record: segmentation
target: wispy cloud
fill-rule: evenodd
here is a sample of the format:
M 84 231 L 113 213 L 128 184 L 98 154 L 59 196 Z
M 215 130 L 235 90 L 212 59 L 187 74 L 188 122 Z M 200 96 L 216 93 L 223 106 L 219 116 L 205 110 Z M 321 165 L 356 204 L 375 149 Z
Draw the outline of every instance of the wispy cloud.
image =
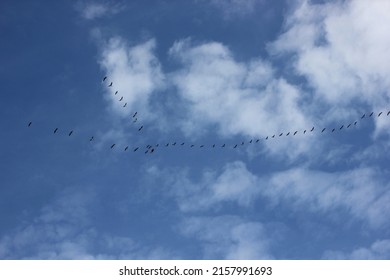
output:
M 79 1 L 76 5 L 76 9 L 80 12 L 83 18 L 87 20 L 93 20 L 107 16 L 113 15 L 118 13 L 122 10 L 124 6 L 117 2 L 111 1 L 106 1 L 102 2 L 102 1 L 97 2 L 91 1 Z
M 383 240 L 378 240 L 373 243 L 370 247 L 361 247 L 354 250 L 350 252 L 345 252 L 337 250 L 335 251 L 329 250 L 324 253 L 323 258 L 325 259 L 350 260 L 348 259 L 357 260 L 386 260 L 390 259 L 390 239 L 385 239 Z

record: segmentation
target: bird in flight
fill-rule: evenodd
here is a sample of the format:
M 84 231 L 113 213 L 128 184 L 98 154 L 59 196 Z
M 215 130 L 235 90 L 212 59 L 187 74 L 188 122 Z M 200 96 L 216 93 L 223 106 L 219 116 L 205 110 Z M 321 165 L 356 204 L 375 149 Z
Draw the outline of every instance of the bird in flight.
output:
M 387 116 L 390 114 L 390 111 L 388 111 Z
M 285 135 L 288 136 L 290 135 L 290 132 L 289 132 Z
M 113 83 L 111 82 L 108 86 L 108 87 L 112 87 Z
M 123 107 L 126 107 L 127 105 L 127 103 L 125 103 Z
M 92 136 L 89 141 L 93 141 L 94 140 L 94 136 Z
M 237 148 L 237 144 L 233 147 L 236 148 Z
M 182 147 L 185 143 L 183 143 L 185 142 L 181 143 Z
M 137 122 L 137 118 L 136 117 L 133 121 L 133 123 Z
M 362 120 L 365 116 L 365 115 L 364 113 L 361 117 Z
M 29 128 L 32 124 L 32 122 L 29 122 L 28 126 Z
M 353 124 L 351 123 L 346 127 L 348 128 Z
M 143 127 L 142 125 L 138 130 L 139 131 L 141 131 Z
M 115 144 L 112 144 L 111 147 L 111 149 L 114 148 Z
M 133 118 L 136 117 L 137 113 L 136 111 L 133 116 Z
M 282 133 L 280 133 L 279 136 L 280 137 L 284 134 Z
M 115 95 L 117 95 L 118 91 L 117 92 L 116 90 Z
M 323 128 L 321 132 L 322 133 L 327 129 L 325 128 Z
M 134 150 L 134 152 L 138 150 L 139 148 L 140 147 L 136 147 Z
M 58 128 L 55 128 L 54 133 L 55 134 L 58 130 Z
M 69 136 L 71 136 L 73 132 L 73 130 L 71 130 L 68 135 Z
M 105 76 L 102 80 L 103 83 L 107 78 L 107 76 Z
M 264 139 L 268 140 L 268 136 Z
M 224 144 L 220 147 L 225 147 L 225 144 Z
M 381 116 L 383 112 L 380 112 L 378 115 L 379 118 Z
M 119 101 L 122 101 L 123 100 L 123 96 L 122 96 Z
M 258 143 L 260 139 L 258 139 L 257 138 L 256 143 Z
M 293 135 L 295 136 L 298 132 L 299 131 L 295 131 Z
M 371 112 L 369 116 L 370 118 L 372 116 L 374 112 Z
M 305 129 L 303 133 L 304 133 L 305 135 L 306 131 Z
M 335 130 L 335 128 L 333 128 L 332 131 L 333 133 Z
M 314 129 L 314 125 L 310 131 L 312 132 L 315 128 Z
M 344 125 L 342 125 L 339 129 L 341 129 L 339 130 L 343 129 Z
M 124 150 L 125 151 L 129 150 L 128 149 L 128 146 L 126 146 Z

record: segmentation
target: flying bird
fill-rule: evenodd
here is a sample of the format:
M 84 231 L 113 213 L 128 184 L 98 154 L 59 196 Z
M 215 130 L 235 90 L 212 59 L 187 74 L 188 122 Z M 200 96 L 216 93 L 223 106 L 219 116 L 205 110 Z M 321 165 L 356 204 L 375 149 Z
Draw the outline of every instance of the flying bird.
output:
M 137 118 L 136 117 L 133 121 L 133 123 L 137 122 Z
M 253 140 L 252 139 L 248 142 L 251 143 L 252 143 Z
M 73 130 L 71 130 L 68 135 L 69 136 L 71 136 L 73 132 Z
M 348 128 L 353 124 L 351 123 L 346 127 Z
M 233 147 L 236 148 L 237 148 L 237 144 Z
M 32 122 L 29 122 L 28 126 L 29 128 L 32 124 Z
M 111 149 L 116 145 L 114 144 L 112 144 L 111 147 Z
M 112 87 L 113 83 L 112 81 L 108 86 L 108 87 Z
M 117 92 L 116 90 L 115 95 L 117 95 L 118 91 Z
M 138 130 L 139 131 L 141 131 L 143 127 L 142 125 Z
M 315 128 L 314 129 L 314 125 L 310 131 L 312 132 Z
M 280 137 L 284 134 L 282 133 L 280 133 L 279 136 Z
M 257 139 L 256 142 L 257 143 L 261 140 L 259 139 Z
M 128 149 L 128 146 L 126 146 L 124 150 L 125 151 L 129 150 Z
M 126 107 L 127 103 L 125 103 L 123 107 Z
M 185 143 L 183 143 L 185 142 L 181 143 L 182 147 Z
M 268 136 L 264 139 L 268 140 Z
M 122 96 L 119 101 L 122 101 L 123 100 L 123 96 Z
M 388 111 L 387 116 L 390 114 L 390 111 Z
M 136 152 L 139 148 L 140 147 L 137 147 L 132 151 Z
M 303 134 L 307 133 L 306 132 L 306 130 L 304 130 Z
M 213 144 L 212 147 L 215 148 L 215 144 Z
M 244 142 L 242 142 L 241 145 L 244 145 Z
M 167 148 L 169 145 L 169 143 L 167 143 L 166 146 Z
M 156 144 L 155 147 L 159 147 L 159 144 Z
M 321 132 L 322 133 L 327 129 L 325 128 L 323 128 Z
M 107 76 L 105 76 L 102 80 L 103 83 L 107 78 Z
M 339 129 L 341 130 L 344 126 L 343 124 Z
M 133 116 L 133 118 L 136 117 L 137 113 L 136 111 Z
M 354 123 L 355 127 L 357 123 L 357 122 L 356 120 Z
M 58 130 L 58 128 L 55 128 L 54 133 L 55 134 Z
M 362 120 L 365 116 L 365 115 L 364 113 L 361 117 Z
M 193 143 L 190 147 L 192 147 L 190 148 L 194 147 Z
M 147 154 L 149 150 L 147 150 L 146 149 L 145 154 Z
M 94 136 L 92 136 L 89 141 L 93 141 L 94 140 Z
M 176 144 L 176 142 L 175 142 L 171 145 L 175 146 Z
M 295 131 L 293 135 L 295 136 L 298 132 L 299 131 Z
M 203 148 L 204 146 L 205 145 L 200 145 L 200 148 Z
M 383 112 L 380 112 L 378 115 L 379 118 L 381 116 Z
M 225 144 L 224 144 L 220 147 L 225 147 Z
M 333 133 L 335 130 L 335 128 L 333 128 L 332 131 Z
M 370 118 L 372 116 L 374 112 L 371 112 L 369 116 Z
M 153 147 L 150 151 L 150 153 L 153 153 L 154 152 L 154 148 Z
M 290 135 L 290 132 L 289 132 L 285 135 L 288 136 Z
M 271 137 L 274 138 L 276 136 L 274 135 Z

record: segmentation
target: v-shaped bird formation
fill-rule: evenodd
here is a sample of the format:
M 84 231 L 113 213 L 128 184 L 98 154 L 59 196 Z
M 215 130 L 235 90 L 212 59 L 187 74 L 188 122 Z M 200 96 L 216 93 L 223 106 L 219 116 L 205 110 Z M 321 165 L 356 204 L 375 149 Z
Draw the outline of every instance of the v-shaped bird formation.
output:
M 230 147 L 236 149 L 247 145 L 260 143 L 260 141 L 271 141 L 271 138 L 276 139 L 282 137 L 294 137 L 300 134 L 307 135 L 317 132 L 315 125 L 309 129 L 295 130 L 288 131 L 287 133 L 283 132 L 272 134 L 272 136 L 268 135 L 261 139 L 257 138 L 250 139 L 249 141 L 241 141 L 234 143 L 226 144 L 228 143 L 215 143 L 208 145 L 204 144 L 183 142 L 179 145 L 175 145 L 179 142 L 173 140 L 167 143 L 161 144 L 161 143 L 142 145 L 134 145 L 131 149 L 134 153 L 144 148 L 144 154 L 153 154 L 158 148 L 165 147 L 184 147 L 195 148 L 197 147 L 201 149 L 209 147 L 213 149 L 218 148 L 226 148 Z M 359 121 L 355 120 L 347 124 L 343 124 L 333 127 L 328 128 L 328 127 L 319 128 L 318 133 L 322 134 L 326 131 L 333 133 L 344 130 L 345 131 L 353 127 L 357 126 L 358 122 Z M 360 118 L 360 123 L 365 119 L 373 118 L 374 114 L 374 111 L 369 113 L 364 113 Z M 137 111 L 130 115 L 133 124 L 138 122 L 138 112 Z M 390 115 L 390 109 L 387 113 L 382 111 L 377 114 L 374 115 L 379 118 L 385 113 L 388 118 Z M 114 82 L 106 82 L 108 78 L 105 76 L 102 80 L 103 83 L 108 83 L 108 87 L 112 87 Z M 130 144 L 120 148 L 125 152 L 129 151 Z M 108 148 L 110 149 L 119 148 L 116 143 L 112 143 Z M 55 127 L 52 134 L 59 134 L 61 130 L 57 127 Z M 68 137 L 72 136 L 75 132 L 73 129 L 67 132 Z M 33 127 L 33 122 L 29 121 L 26 127 L 30 128 Z M 91 136 L 88 141 L 91 142 L 95 140 L 95 136 Z M 140 125 L 137 131 L 141 132 L 144 126 Z M 117 101 L 122 102 L 124 98 L 123 96 Z M 114 95 L 118 95 L 119 91 L 115 91 Z M 127 104 L 126 101 L 123 106 L 125 108 Z

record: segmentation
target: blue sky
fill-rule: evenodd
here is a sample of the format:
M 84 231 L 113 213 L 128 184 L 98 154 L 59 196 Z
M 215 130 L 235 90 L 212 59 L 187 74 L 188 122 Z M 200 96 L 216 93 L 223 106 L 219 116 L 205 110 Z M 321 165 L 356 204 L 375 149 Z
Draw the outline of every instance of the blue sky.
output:
M 188 1 L 2 1 L 0 5 L 1 58 L 0 109 L 1 146 L 0 154 L 0 259 L 390 259 L 390 203 L 389 164 L 390 93 L 389 62 L 390 36 L 388 30 L 390 5 L 389 1 L 283 1 L 196 0 Z

